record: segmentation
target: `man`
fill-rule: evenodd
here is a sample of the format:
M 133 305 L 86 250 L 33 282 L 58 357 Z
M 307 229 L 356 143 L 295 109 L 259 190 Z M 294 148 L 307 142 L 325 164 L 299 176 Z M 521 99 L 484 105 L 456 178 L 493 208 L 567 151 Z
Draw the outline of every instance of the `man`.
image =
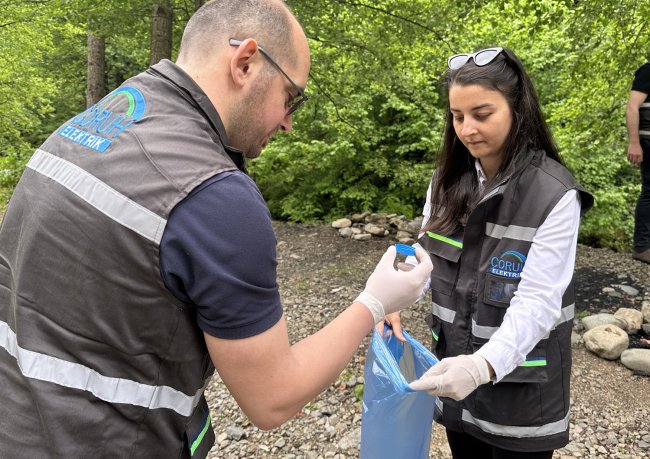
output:
M 627 155 L 628 160 L 633 164 L 640 166 L 642 184 L 641 191 L 637 202 L 635 216 L 633 258 L 640 260 L 646 263 L 650 263 L 650 95 L 650 61 L 644 64 L 636 71 L 632 85 L 626 112 L 626 121 L 629 141 Z
M 215 368 L 249 419 L 264 430 L 279 426 L 331 383 L 350 360 L 364 336 L 388 313 L 410 305 L 417 297 L 432 268 L 430 259 L 420 248 L 416 254 L 420 264 L 408 273 L 393 270 L 394 248 L 388 249 L 356 301 L 319 332 L 290 346 L 277 287 L 275 241 L 269 212 L 257 188 L 245 172 L 245 157 L 256 157 L 276 132 L 292 129 L 292 114 L 306 99 L 304 92 L 310 65 L 307 40 L 298 22 L 280 0 L 225 0 L 206 3 L 190 20 L 185 30 L 177 65 L 165 60 L 131 79 L 94 106 L 65 123 L 33 154 L 8 206 L 0 232 L 0 384 L 4 391 L 0 411 L 0 450 L 5 457 L 205 457 L 215 439 L 203 392 Z

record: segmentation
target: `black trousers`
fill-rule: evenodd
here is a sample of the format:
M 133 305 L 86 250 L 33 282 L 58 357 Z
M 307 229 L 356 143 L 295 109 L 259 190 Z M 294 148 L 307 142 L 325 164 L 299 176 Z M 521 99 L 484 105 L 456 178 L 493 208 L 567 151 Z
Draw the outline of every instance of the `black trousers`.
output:
M 640 141 L 643 153 L 643 161 L 640 166 L 641 180 L 642 183 L 641 192 L 638 199 L 635 211 L 634 242 L 634 248 L 638 253 L 650 249 L 650 138 L 641 138 Z
M 520 452 L 502 449 L 483 442 L 468 434 L 446 430 L 449 445 L 454 459 L 551 459 L 553 455 L 553 450 L 537 452 Z

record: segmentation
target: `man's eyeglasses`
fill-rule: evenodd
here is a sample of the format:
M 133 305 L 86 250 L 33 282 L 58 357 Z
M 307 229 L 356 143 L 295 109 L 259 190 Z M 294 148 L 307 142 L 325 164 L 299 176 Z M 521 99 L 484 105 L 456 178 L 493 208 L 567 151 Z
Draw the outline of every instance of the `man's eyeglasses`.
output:
M 297 95 L 293 97 L 287 102 L 287 116 L 293 113 L 305 103 L 309 98 L 299 86 L 294 83 L 294 82 L 264 48 L 258 45 L 258 49 L 263 56 L 283 75 L 292 86 Z M 231 38 L 228 43 L 233 46 L 240 46 L 243 42 L 239 40 Z
M 457 70 L 467 63 L 472 58 L 476 66 L 485 66 L 494 60 L 499 54 L 503 52 L 503 48 L 499 47 L 487 48 L 471 54 L 458 54 L 448 58 L 448 67 L 452 70 Z

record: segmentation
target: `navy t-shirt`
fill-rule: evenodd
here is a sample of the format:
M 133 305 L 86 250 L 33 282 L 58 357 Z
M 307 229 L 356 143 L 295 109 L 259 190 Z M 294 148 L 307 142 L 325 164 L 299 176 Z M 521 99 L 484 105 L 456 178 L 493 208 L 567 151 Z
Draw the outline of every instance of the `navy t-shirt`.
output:
M 239 339 L 259 334 L 276 324 L 282 315 L 282 310 L 276 275 L 276 241 L 268 208 L 255 183 L 245 174 L 239 171 L 220 173 L 200 185 L 170 212 L 160 246 L 160 270 L 165 285 L 180 301 L 196 305 L 198 326 L 209 335 L 224 339 Z
M 647 132 L 650 131 L 650 106 L 647 105 L 650 103 L 650 62 L 647 62 L 636 71 L 632 86 L 632 90 L 638 91 L 647 95 L 646 99 L 639 109 L 639 130 L 646 133 L 640 133 L 643 138 L 648 138 Z

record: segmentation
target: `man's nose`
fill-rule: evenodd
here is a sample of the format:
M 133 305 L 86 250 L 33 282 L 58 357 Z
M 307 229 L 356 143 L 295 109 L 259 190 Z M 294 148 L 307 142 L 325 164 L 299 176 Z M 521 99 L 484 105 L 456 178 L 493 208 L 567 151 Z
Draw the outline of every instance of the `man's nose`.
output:
M 280 125 L 280 130 L 287 132 L 290 132 L 292 129 L 293 122 L 291 113 L 287 113 L 282 121 Z

